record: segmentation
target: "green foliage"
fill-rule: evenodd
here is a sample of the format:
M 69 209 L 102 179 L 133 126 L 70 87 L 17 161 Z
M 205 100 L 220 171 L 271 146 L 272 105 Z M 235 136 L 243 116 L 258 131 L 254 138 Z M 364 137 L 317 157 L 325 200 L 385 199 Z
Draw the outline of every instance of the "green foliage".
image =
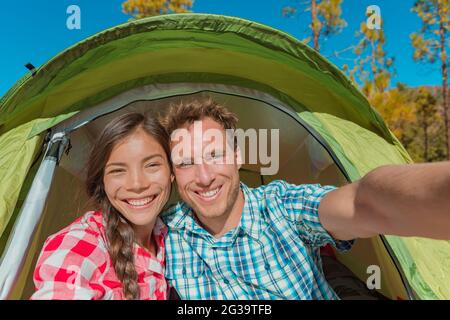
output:
M 370 100 L 372 106 L 379 111 L 393 133 L 402 141 L 406 134 L 408 127 L 409 126 L 416 121 L 415 106 L 411 100 L 406 89 L 399 88 L 395 88 L 387 91 L 372 93 Z
M 136 19 L 145 18 L 143 17 L 153 16 L 171 13 L 184 13 L 189 12 L 192 7 L 194 0 L 126 0 L 122 5 L 123 12 L 131 16 Z
M 383 29 L 369 29 L 364 21 L 360 26 L 360 30 L 355 35 L 358 40 L 357 44 L 353 50 L 355 57 L 354 63 L 351 69 L 346 63 L 343 67 L 344 71 L 347 72 L 352 81 L 359 85 L 366 96 L 370 99 L 376 95 L 381 94 L 387 90 L 390 86 L 390 82 L 393 72 L 394 59 L 388 56 L 384 49 L 386 41 L 385 35 Z
M 444 134 L 445 128 L 444 118 L 442 116 L 442 108 L 439 102 L 440 91 L 433 88 L 427 87 L 421 87 L 413 89 L 408 89 L 407 94 L 408 99 L 412 102 L 415 117 L 407 126 L 401 139 L 400 139 L 412 157 L 417 162 L 426 162 L 441 161 L 446 159 L 446 143 Z
M 444 120 L 442 116 L 442 109 L 439 103 L 440 91 L 432 87 L 427 87 L 409 88 L 403 84 L 398 84 L 396 88 L 373 94 L 370 100 L 373 107 L 378 110 L 390 129 L 405 147 L 415 162 L 426 162 L 441 161 L 446 159 L 446 144 L 444 132 L 445 128 Z
M 450 17 L 450 0 L 417 0 L 412 9 L 422 20 L 422 26 L 419 32 L 412 33 L 410 37 L 415 50 L 413 58 L 418 61 L 434 63 L 439 58 L 441 50 L 440 35 L 440 26 L 446 31 L 450 31 L 449 17 Z
M 384 49 L 386 39 L 383 29 L 369 29 L 366 23 L 362 23 L 356 36 L 359 40 L 353 51 L 355 57 L 353 66 L 344 65 L 343 69 L 368 98 L 372 106 L 377 109 L 392 131 L 399 139 L 416 162 L 425 162 L 446 160 L 447 154 L 447 135 L 446 120 L 447 110 L 445 101 L 447 96 L 443 94 L 445 86 L 439 90 L 435 88 L 423 87 L 411 89 L 400 83 L 396 88 L 390 89 L 390 83 L 394 70 L 394 59 L 388 56 Z M 412 44 L 415 49 L 414 59 L 418 61 L 433 63 L 439 59 L 445 63 L 446 51 L 439 47 L 442 43 L 442 37 L 448 29 L 449 0 L 418 0 L 413 9 L 423 19 L 423 26 L 420 32 L 411 35 Z M 443 72 L 443 79 L 446 84 L 446 73 Z M 445 11 L 446 17 L 441 16 Z
M 450 0 L 416 0 L 412 11 L 416 13 L 422 21 L 422 26 L 420 31 L 411 34 L 410 37 L 412 45 L 415 50 L 413 56 L 414 60 L 420 62 L 433 64 L 438 61 L 441 65 L 442 85 L 441 89 L 442 101 L 442 109 L 441 114 L 444 120 L 444 126 L 442 132 L 445 137 L 447 158 L 450 159 L 450 111 L 448 89 L 448 65 L 449 65 L 447 52 L 450 45 L 450 40 L 448 36 L 450 29 Z
M 341 32 L 347 25 L 346 21 L 342 17 L 342 11 L 341 7 L 342 3 L 342 0 L 327 0 L 329 1 L 321 0 L 317 7 L 318 15 L 320 23 L 320 30 L 322 34 L 326 37 L 330 36 L 329 35 Z
M 312 32 L 312 36 L 305 39 L 304 42 L 309 43 L 313 40 L 313 46 L 318 52 L 320 49 L 320 40 L 324 37 L 326 38 L 331 35 L 341 32 L 347 25 L 346 21 L 342 17 L 342 12 L 341 7 L 343 0 L 308 0 L 308 1 L 300 3 L 295 6 L 287 6 L 282 9 L 282 15 L 286 17 L 293 16 L 299 12 L 311 12 L 311 23 L 309 26 Z

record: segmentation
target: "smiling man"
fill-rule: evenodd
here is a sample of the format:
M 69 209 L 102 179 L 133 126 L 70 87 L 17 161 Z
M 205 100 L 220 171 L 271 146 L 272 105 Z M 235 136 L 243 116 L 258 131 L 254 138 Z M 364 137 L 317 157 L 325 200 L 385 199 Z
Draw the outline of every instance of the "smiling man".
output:
M 339 298 L 324 278 L 319 248 L 329 243 L 339 250 L 350 250 L 354 238 L 374 236 L 380 234 L 415 235 L 450 240 L 450 164 L 387 166 L 374 170 L 361 180 L 340 188 L 316 185 L 293 185 L 280 180 L 257 188 L 249 188 L 239 180 L 240 153 L 228 131 L 236 128 L 237 117 L 210 99 L 181 104 L 172 108 L 165 119 L 165 126 L 171 137 L 171 153 L 179 194 L 184 202 L 179 202 L 164 214 L 163 219 L 170 229 L 166 241 L 167 261 L 166 276 L 183 299 L 335 299 Z
M 227 231 L 238 224 L 244 203 L 244 198 L 239 187 L 239 166 L 236 160 L 235 150 L 230 148 L 232 141 L 228 142 L 223 126 L 228 124 L 220 124 L 210 117 L 206 117 L 201 121 L 195 121 L 192 125 L 188 122 L 174 132 L 179 134 L 172 134 L 172 160 L 177 177 L 178 190 L 181 197 L 194 211 L 201 225 L 209 232 L 216 237 L 220 237 Z M 175 147 L 179 148 L 181 152 L 177 154 Z

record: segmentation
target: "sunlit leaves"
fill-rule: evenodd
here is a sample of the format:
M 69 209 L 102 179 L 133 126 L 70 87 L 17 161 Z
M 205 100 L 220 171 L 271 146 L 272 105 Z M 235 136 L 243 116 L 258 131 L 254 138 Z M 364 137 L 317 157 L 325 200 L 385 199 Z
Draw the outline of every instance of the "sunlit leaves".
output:
M 327 1 L 323 0 L 318 4 L 317 8 L 319 15 L 319 19 L 321 22 L 320 26 L 323 31 L 323 35 L 327 36 L 334 33 L 338 33 L 342 31 L 347 25 L 346 21 L 342 17 L 342 10 L 341 8 L 342 0 L 329 0 Z
M 441 66 L 442 84 L 441 92 L 442 96 L 443 112 L 443 116 L 446 120 L 445 125 L 446 146 L 448 159 L 450 159 L 450 110 L 448 92 L 448 74 L 449 60 L 448 60 L 450 40 L 448 35 L 450 28 L 449 24 L 450 14 L 450 0 L 416 0 L 412 11 L 416 13 L 422 21 L 422 26 L 419 32 L 412 33 L 410 37 L 412 45 L 414 49 L 413 58 L 417 61 L 424 62 L 432 64 L 439 61 Z
M 341 7 L 343 0 L 307 0 L 300 2 L 295 6 L 285 6 L 282 10 L 282 15 L 285 17 L 291 17 L 303 12 L 310 12 L 311 18 L 311 22 L 309 26 L 312 32 L 312 36 L 307 38 L 303 42 L 307 39 L 309 43 L 312 42 L 315 49 L 319 52 L 320 46 L 320 40 L 334 34 L 341 32 L 347 25 L 346 21 L 342 17 L 342 11 Z
M 360 30 L 355 34 L 358 42 L 353 50 L 355 57 L 353 68 L 346 65 L 344 69 L 353 81 L 360 86 L 363 92 L 370 100 L 377 94 L 383 94 L 390 86 L 390 82 L 393 71 L 394 58 L 388 56 L 384 49 L 386 41 L 383 29 L 369 29 L 364 21 L 360 26 Z
M 184 13 L 189 12 L 193 4 L 193 0 L 126 0 L 122 5 L 123 12 L 137 19 L 146 17 L 159 15 L 171 13 Z
M 378 92 L 372 95 L 370 102 L 380 113 L 390 129 L 406 148 L 414 161 L 419 162 L 441 161 L 446 158 L 445 145 L 445 136 L 442 134 L 445 127 L 442 115 L 443 111 L 439 104 L 437 97 L 440 93 L 437 89 L 430 87 L 408 88 L 404 85 L 398 84 L 396 88 L 382 92 Z

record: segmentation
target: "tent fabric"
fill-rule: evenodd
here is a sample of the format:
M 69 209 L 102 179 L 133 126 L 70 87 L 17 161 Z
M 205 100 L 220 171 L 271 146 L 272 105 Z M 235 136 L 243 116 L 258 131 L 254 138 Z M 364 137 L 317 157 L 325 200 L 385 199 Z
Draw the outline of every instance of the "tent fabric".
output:
M 187 83 L 225 84 L 260 91 L 275 98 L 291 108 L 327 142 L 352 181 L 356 180 L 375 167 L 389 163 L 410 163 L 411 159 L 379 115 L 369 104 L 363 95 L 345 76 L 341 71 L 316 52 L 291 36 L 266 26 L 241 19 L 207 14 L 178 14 L 148 18 L 130 22 L 107 30 L 91 37 L 62 52 L 38 69 L 34 76 L 26 75 L 0 100 L 0 178 L 4 178 L 0 187 L 0 233 L 4 230 L 13 211 L 22 185 L 36 153 L 42 144 L 43 132 L 80 111 L 90 108 L 138 87 L 149 85 Z M 449 242 L 392 237 L 386 237 L 399 261 L 407 279 L 420 298 L 450 298 L 450 278 L 441 275 L 450 256 L 447 249 Z
M 44 159 L 44 160 L 38 171 L 30 189 L 30 191 L 18 217 L 7 246 L 14 246 L 13 250 L 6 249 L 2 258 L 2 262 L 0 268 L 0 283 L 3 283 L 0 287 L 0 299 L 2 300 L 7 298 L 9 294 L 9 290 L 13 285 L 16 279 L 16 271 L 26 258 L 26 253 L 28 250 L 30 241 L 32 238 L 34 230 L 40 219 L 52 181 L 53 176 L 57 161 L 53 158 Z
M 450 262 L 449 264 L 450 241 L 440 241 L 429 239 L 413 237 L 411 238 L 404 238 L 389 236 L 387 238 L 402 266 L 404 272 L 419 295 L 423 299 L 437 299 L 450 300 Z
M 28 138 L 35 125 L 45 122 L 48 119 L 36 119 L 7 132 L 0 137 L 0 148 L 1 152 L 0 163 L 0 181 L 3 181 L 0 185 L 0 237 L 7 225 L 15 208 L 22 185 L 27 175 L 31 165 L 40 149 L 42 142 L 42 136 L 34 135 L 30 138 Z
M 423 299 L 450 299 L 450 263 L 443 263 L 450 259 L 450 241 L 441 241 L 413 237 L 407 238 L 388 236 L 387 240 L 398 258 L 400 263 L 403 267 L 407 277 L 411 281 L 412 285 Z M 315 114 L 325 127 L 322 131 L 322 136 L 331 135 L 330 140 L 335 139 L 340 141 L 341 145 L 332 145 L 334 150 L 345 150 L 344 156 L 359 172 L 354 176 L 350 175 L 353 181 L 364 175 L 374 168 L 384 164 L 403 164 L 406 159 L 412 162 L 407 154 L 394 145 L 387 144 L 381 138 L 366 130 L 362 130 L 354 124 L 327 114 Z M 364 157 L 359 156 L 364 149 Z M 383 150 L 383 154 L 378 154 L 378 150 Z M 339 157 L 341 152 L 336 152 Z
M 389 144 L 382 138 L 370 131 L 364 129 L 350 121 L 333 116 L 325 113 L 311 112 L 301 112 L 299 116 L 314 127 L 330 145 L 343 164 L 346 169 L 351 181 L 355 181 L 374 168 L 384 164 L 403 164 L 406 162 L 412 162 L 409 156 L 402 148 L 398 148 L 396 144 Z M 383 150 L 383 153 L 379 154 L 379 150 Z M 371 144 L 372 148 L 366 146 Z

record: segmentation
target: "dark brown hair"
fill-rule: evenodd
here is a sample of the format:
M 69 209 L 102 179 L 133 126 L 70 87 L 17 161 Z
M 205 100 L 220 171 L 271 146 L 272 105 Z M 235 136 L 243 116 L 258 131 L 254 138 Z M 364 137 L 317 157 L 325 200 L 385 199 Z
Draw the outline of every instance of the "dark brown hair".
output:
M 116 144 L 140 128 L 156 139 L 163 148 L 169 161 L 169 137 L 160 123 L 155 118 L 138 113 L 129 113 L 118 117 L 109 123 L 104 129 L 92 147 L 87 166 L 86 191 L 92 202 L 102 211 L 104 220 L 106 223 L 106 233 L 108 244 L 108 251 L 113 263 L 114 269 L 118 278 L 122 283 L 124 295 L 126 299 L 139 299 L 140 295 L 139 288 L 137 282 L 137 274 L 134 263 L 133 246 L 135 239 L 134 232 L 130 224 L 111 204 L 106 195 L 103 180 L 105 167 L 113 149 Z
M 218 123 L 222 125 L 224 129 L 236 129 L 236 125 L 238 121 L 237 116 L 225 107 L 219 104 L 210 98 L 206 98 L 200 100 L 184 101 L 177 105 L 172 105 L 165 117 L 161 120 L 163 123 L 169 135 L 171 135 L 173 131 L 181 127 L 187 123 L 191 124 L 195 121 L 201 120 L 207 117 L 209 117 Z

